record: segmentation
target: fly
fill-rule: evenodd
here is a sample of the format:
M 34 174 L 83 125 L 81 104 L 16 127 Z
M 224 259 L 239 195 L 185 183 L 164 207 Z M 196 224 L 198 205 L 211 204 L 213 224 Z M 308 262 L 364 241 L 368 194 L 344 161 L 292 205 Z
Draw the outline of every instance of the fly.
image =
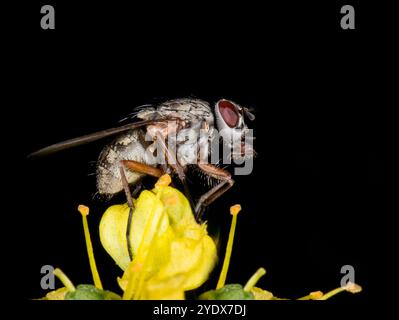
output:
M 232 152 L 230 156 L 233 160 L 237 157 L 252 158 L 255 152 L 251 145 L 244 144 L 244 137 L 248 129 L 244 119 L 254 120 L 254 116 L 248 109 L 226 99 L 218 100 L 212 109 L 208 102 L 198 99 L 187 99 L 183 98 L 167 101 L 154 106 L 146 105 L 140 108 L 133 116 L 136 121 L 122 126 L 101 131 L 54 144 L 39 150 L 28 156 L 33 157 L 42 156 L 88 143 L 111 136 L 118 135 L 114 141 L 106 145 L 101 152 L 97 162 L 97 189 L 100 194 L 108 196 L 124 191 L 130 208 L 126 236 L 128 240 L 130 235 L 130 228 L 134 207 L 131 197 L 130 186 L 136 184 L 146 175 L 160 178 L 164 173 L 175 174 L 184 187 L 184 192 L 194 209 L 197 220 L 199 220 L 203 209 L 231 188 L 234 183 L 232 176 L 228 171 L 208 162 L 200 161 L 210 156 L 212 143 L 218 138 L 215 132 L 227 132 L 233 139 L 227 141 L 228 147 L 235 141 L 239 143 L 239 148 Z M 186 181 L 186 174 L 190 165 L 194 165 L 205 175 L 219 182 L 200 197 L 194 206 L 189 194 Z M 132 252 L 129 241 L 127 241 L 130 258 L 132 259 Z M 173 148 L 169 144 L 173 135 L 175 143 Z M 200 139 L 187 139 L 191 134 Z

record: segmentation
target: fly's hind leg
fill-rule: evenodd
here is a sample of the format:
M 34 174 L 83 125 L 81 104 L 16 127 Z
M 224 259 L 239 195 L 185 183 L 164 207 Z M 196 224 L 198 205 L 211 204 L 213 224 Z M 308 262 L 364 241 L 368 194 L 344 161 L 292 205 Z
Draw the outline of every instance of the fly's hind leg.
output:
M 122 184 L 127 200 L 129 208 L 129 213 L 126 232 L 126 236 L 128 252 L 131 261 L 133 258 L 133 254 L 131 244 L 129 239 L 130 239 L 131 226 L 134 208 L 134 203 L 133 205 L 132 197 L 130 191 L 129 184 L 126 177 L 125 169 L 137 172 L 142 173 L 156 177 L 162 177 L 163 171 L 155 167 L 150 166 L 136 161 L 130 160 L 122 160 L 119 167 Z M 138 191 L 136 190 L 133 192 L 135 193 Z
M 234 181 L 232 178 L 230 173 L 223 169 L 215 166 L 211 164 L 200 164 L 199 162 L 198 166 L 203 172 L 211 177 L 218 179 L 221 182 L 215 186 L 207 192 L 201 196 L 197 203 L 195 207 L 195 211 L 197 222 L 201 219 L 204 208 L 210 204 L 222 195 L 227 191 L 234 185 Z

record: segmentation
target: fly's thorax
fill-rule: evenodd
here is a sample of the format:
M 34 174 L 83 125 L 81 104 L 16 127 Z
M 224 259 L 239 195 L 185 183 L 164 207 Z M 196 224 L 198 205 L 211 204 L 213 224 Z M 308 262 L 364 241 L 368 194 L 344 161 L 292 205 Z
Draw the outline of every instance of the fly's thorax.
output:
M 146 130 L 147 136 L 146 134 L 146 139 L 155 140 L 157 136 L 161 136 L 164 140 L 171 136 L 177 135 L 179 131 L 186 127 L 187 125 L 186 121 L 176 118 L 177 119 L 173 119 L 163 122 L 158 122 L 147 126 Z
M 97 164 L 97 186 L 99 194 L 114 194 L 123 190 L 120 173 L 120 162 L 123 160 L 134 160 L 140 162 L 146 163 L 145 151 L 147 147 L 147 143 L 144 138 L 144 132 L 141 130 L 133 130 L 121 135 L 105 147 L 100 154 Z M 129 170 L 125 170 L 126 177 L 129 183 L 132 184 L 139 180 L 144 174 L 133 172 Z
M 183 167 L 189 164 L 196 164 L 200 158 L 207 158 L 209 154 L 209 134 L 214 128 L 214 116 L 208 102 L 197 99 L 177 99 L 167 101 L 154 107 L 145 108 L 138 113 L 136 117 L 146 120 L 153 120 L 160 121 L 165 120 L 165 122 L 160 122 L 147 126 L 147 140 L 156 140 L 157 135 L 161 137 L 168 143 L 169 150 L 175 154 L 176 158 Z M 152 149 L 156 148 L 153 145 Z
M 180 163 L 184 166 L 190 164 L 196 164 L 200 162 L 207 162 L 210 154 L 211 148 L 210 144 L 213 139 L 215 130 L 213 126 L 209 126 L 209 124 L 203 121 L 192 122 L 191 127 L 183 129 L 178 132 L 176 140 L 177 150 L 177 157 Z
M 174 118 L 183 120 L 189 123 L 199 121 L 203 121 L 207 122 L 210 126 L 214 126 L 214 118 L 213 113 L 210 107 L 208 102 L 198 99 L 176 99 L 174 100 L 170 100 L 153 107 L 148 107 L 144 109 L 137 113 L 137 118 L 145 120 L 160 120 L 170 118 Z

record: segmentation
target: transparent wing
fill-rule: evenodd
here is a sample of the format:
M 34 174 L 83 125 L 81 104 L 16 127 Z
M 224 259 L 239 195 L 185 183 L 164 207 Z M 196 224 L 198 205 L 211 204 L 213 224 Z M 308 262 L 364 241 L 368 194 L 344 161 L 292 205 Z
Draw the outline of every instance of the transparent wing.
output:
M 92 142 L 98 140 L 126 131 L 135 129 L 144 126 L 157 122 L 153 120 L 144 120 L 138 122 L 132 123 L 118 127 L 108 129 L 86 135 L 68 140 L 54 144 L 36 151 L 28 155 L 29 158 L 43 156 L 70 148 L 78 146 Z

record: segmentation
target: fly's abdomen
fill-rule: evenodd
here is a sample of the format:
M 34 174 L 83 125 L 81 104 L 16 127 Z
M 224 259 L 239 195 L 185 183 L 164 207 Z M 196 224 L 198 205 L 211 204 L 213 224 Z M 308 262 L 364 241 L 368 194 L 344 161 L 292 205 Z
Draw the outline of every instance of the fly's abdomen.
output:
M 134 130 L 120 136 L 115 140 L 104 148 L 99 157 L 97 164 L 97 189 L 100 194 L 111 195 L 115 194 L 123 190 L 120 173 L 120 160 L 133 160 L 144 163 L 146 145 L 143 138 L 144 134 L 142 130 Z M 129 170 L 125 170 L 126 177 L 130 185 L 133 184 L 145 175 L 143 174 Z

